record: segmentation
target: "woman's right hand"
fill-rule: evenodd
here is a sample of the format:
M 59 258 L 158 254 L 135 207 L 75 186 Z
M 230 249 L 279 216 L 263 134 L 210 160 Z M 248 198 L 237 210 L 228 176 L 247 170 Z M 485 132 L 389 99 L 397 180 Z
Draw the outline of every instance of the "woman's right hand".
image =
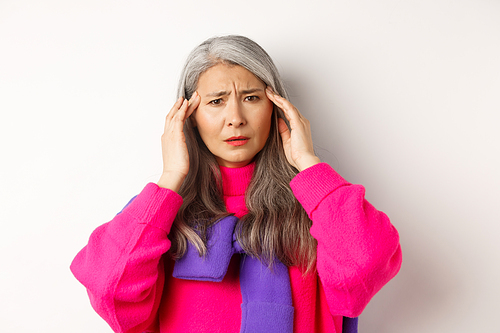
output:
M 201 99 L 196 91 L 188 101 L 180 97 L 174 105 L 166 117 L 164 132 L 161 138 L 162 145 L 163 167 L 163 172 L 157 185 L 178 192 L 189 170 L 189 157 L 184 135 L 183 130 L 183 126 L 188 117 L 197 109 Z

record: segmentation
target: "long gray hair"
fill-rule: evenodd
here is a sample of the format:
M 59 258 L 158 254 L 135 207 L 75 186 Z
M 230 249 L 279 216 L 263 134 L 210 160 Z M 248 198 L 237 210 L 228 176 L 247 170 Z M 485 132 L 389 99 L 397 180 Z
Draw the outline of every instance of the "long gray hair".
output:
M 270 264 L 275 257 L 288 266 L 298 266 L 306 272 L 314 269 L 317 243 L 309 232 L 312 223 L 304 210 L 291 191 L 289 182 L 299 172 L 289 164 L 284 153 L 283 144 L 278 129 L 278 117 L 286 120 L 281 109 L 274 105 L 270 132 L 265 147 L 254 157 L 255 167 L 252 179 L 245 195 L 246 205 L 249 211 L 237 224 L 237 238 L 246 253 Z M 219 165 L 202 140 L 197 130 L 188 118 L 185 124 L 184 129 L 189 155 L 190 169 L 178 193 L 183 197 L 183 203 L 177 215 L 169 237 L 172 242 L 170 253 L 174 259 L 180 258 L 185 253 L 188 241 L 195 245 L 201 256 L 206 254 L 207 228 L 222 218 L 229 215 L 223 202 L 222 181 Z M 252 40 L 242 36 L 230 35 L 220 37 L 210 38 L 194 49 L 188 57 L 179 82 L 178 95 L 189 99 L 196 90 L 200 75 L 210 68 L 221 63 L 231 66 L 242 66 L 283 97 L 289 98 L 275 64 L 265 50 Z

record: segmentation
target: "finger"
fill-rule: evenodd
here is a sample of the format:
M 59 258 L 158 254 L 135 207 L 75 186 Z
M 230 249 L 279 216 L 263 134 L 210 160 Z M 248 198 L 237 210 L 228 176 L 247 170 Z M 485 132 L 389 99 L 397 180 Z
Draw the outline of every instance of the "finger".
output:
M 167 118 L 172 118 L 174 116 L 181 106 L 183 102 L 183 97 L 179 97 L 177 101 L 176 101 L 171 109 L 167 115 Z
M 266 94 L 269 99 L 279 108 L 283 111 L 287 120 L 290 121 L 290 116 L 284 111 L 286 111 L 285 108 L 283 101 L 283 99 L 279 99 L 279 95 L 276 94 L 271 88 L 272 87 L 267 86 L 266 90 Z
M 282 105 L 282 101 L 277 98 L 278 96 L 272 89 L 270 86 L 267 86 L 265 91 L 268 98 L 275 104 L 279 107 L 283 106 Z
M 289 129 L 285 122 L 282 118 L 279 118 L 278 121 L 278 130 L 281 136 L 283 142 L 287 142 L 290 138 L 291 134 Z
M 182 128 L 183 118 L 187 108 L 188 102 L 188 100 L 184 99 L 182 99 L 182 103 L 181 103 L 178 108 L 178 103 L 175 104 L 171 111 L 167 116 L 165 124 L 165 132 L 170 132 L 170 129 L 175 128 L 177 122 L 180 122 Z
M 194 93 L 189 101 L 189 106 L 184 119 L 186 119 L 196 110 L 199 105 L 201 101 L 201 98 L 197 92 L 195 90 L 195 93 Z
M 172 123 L 172 121 L 174 117 L 182 106 L 185 100 L 184 101 L 183 97 L 179 97 L 179 98 L 173 106 L 172 108 L 167 115 L 165 120 L 164 129 L 164 133 L 168 133 Z
M 185 118 L 185 115 L 189 105 L 189 101 L 186 99 L 185 98 L 177 112 L 174 116 L 174 120 L 177 120 L 183 122 Z
M 184 118 L 186 111 L 188 107 L 188 99 L 183 99 L 182 103 L 178 109 L 169 120 L 168 118 L 165 125 L 165 133 L 178 133 L 182 132 L 182 130 L 184 122 Z
M 281 96 L 275 92 L 274 92 L 270 86 L 267 86 L 266 89 L 267 96 L 277 105 L 280 107 L 285 106 L 287 106 L 287 104 L 291 105 L 293 108 L 293 105 L 286 99 Z
M 274 103 L 281 109 L 282 109 L 288 121 L 292 121 L 292 119 L 300 119 L 303 117 L 302 116 L 298 110 L 291 102 L 277 94 L 268 86 L 266 89 L 266 92 L 270 100 Z

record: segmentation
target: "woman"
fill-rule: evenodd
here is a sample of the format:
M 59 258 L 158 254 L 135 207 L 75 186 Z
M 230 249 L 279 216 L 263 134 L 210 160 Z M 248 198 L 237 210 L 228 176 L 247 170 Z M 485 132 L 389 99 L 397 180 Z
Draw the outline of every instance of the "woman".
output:
M 402 262 L 398 234 L 384 213 L 378 211 L 364 199 L 364 188 L 347 182 L 314 154 L 309 123 L 289 101 L 278 73 L 269 55 L 256 43 L 242 36 L 226 36 L 207 40 L 190 53 L 181 76 L 178 100 L 167 115 L 162 140 L 163 172 L 157 184 L 150 183 L 113 220 L 94 230 L 87 246 L 76 256 L 71 268 L 78 280 L 86 286 L 92 305 L 116 332 L 340 332 L 355 328 L 355 322 L 346 320 L 343 326 L 343 317 L 357 317 L 377 291 L 397 273 Z

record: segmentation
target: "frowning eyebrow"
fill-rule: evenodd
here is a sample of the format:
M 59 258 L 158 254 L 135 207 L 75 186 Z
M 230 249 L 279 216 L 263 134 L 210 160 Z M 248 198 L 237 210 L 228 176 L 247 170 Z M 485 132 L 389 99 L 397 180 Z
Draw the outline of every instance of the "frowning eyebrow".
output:
M 223 96 L 228 95 L 228 92 L 226 91 L 219 91 L 217 92 L 213 92 L 206 95 L 206 97 L 219 97 Z
M 232 93 L 225 91 L 216 91 L 218 92 L 213 92 L 206 95 L 206 97 L 219 97 L 227 95 L 229 95 Z M 243 95 L 250 94 L 257 92 L 264 92 L 264 89 L 260 88 L 251 88 L 253 89 L 243 90 L 239 93 Z

